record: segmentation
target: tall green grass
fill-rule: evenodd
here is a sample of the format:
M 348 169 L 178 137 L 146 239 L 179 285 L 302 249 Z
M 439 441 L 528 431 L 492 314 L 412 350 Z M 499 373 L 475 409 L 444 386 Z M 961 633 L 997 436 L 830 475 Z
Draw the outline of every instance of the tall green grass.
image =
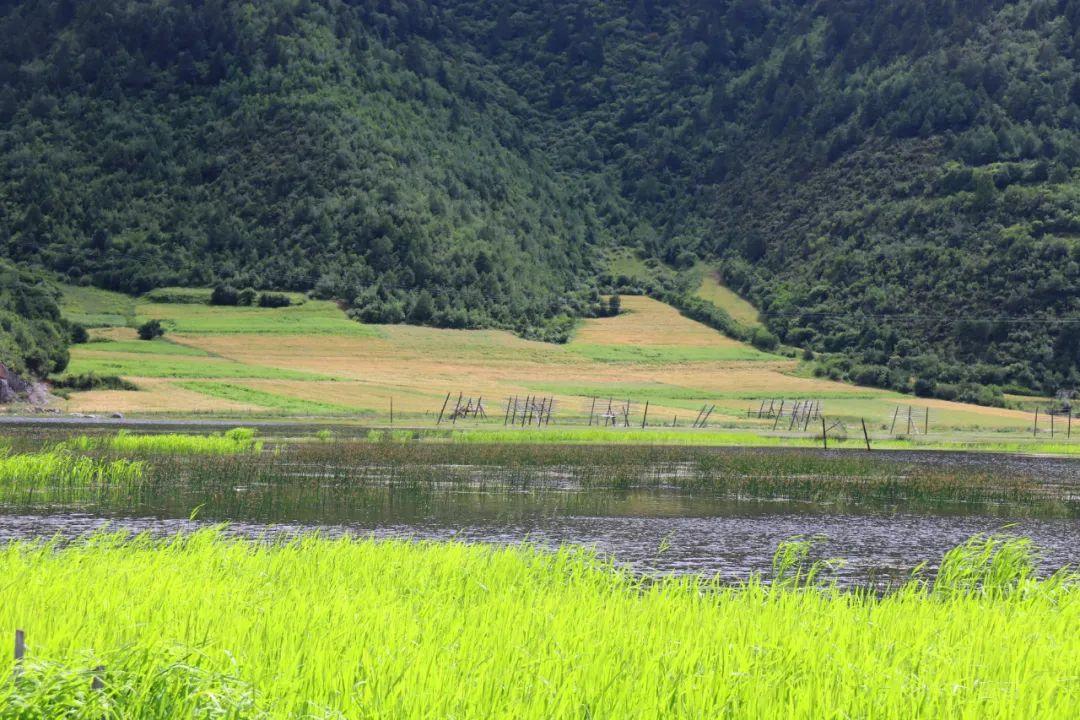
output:
M 1073 718 L 1080 699 L 1080 587 L 1071 573 L 1036 579 L 1029 546 L 982 537 L 947 556 L 937 580 L 915 580 L 888 594 L 844 591 L 807 582 L 818 574 L 798 546 L 783 551 L 773 583 L 758 578 L 736 587 L 697 577 L 649 579 L 633 576 L 580 549 L 545 552 L 528 548 L 302 537 L 285 545 L 228 539 L 217 530 L 162 541 L 103 535 L 72 545 L 18 542 L 0 549 L 0 628 L 26 629 L 29 654 L 17 674 L 8 652 L 1 656 L 0 711 L 5 717 L 136 718 L 219 717 L 322 718 L 946 718 Z M 90 690 L 96 675 L 104 688 Z
M 117 453 L 171 454 L 184 455 L 229 455 L 241 453 L 259 453 L 263 448 L 263 442 L 256 439 L 256 430 L 249 428 L 235 428 L 224 433 L 204 435 L 171 433 L 165 434 L 134 434 L 122 430 L 114 435 L 96 436 L 80 436 L 64 441 L 63 446 L 75 451 L 86 452 L 97 450 L 105 450 Z
M 139 487 L 145 479 L 145 463 L 121 459 L 103 460 L 77 455 L 63 449 L 54 449 L 42 452 L 0 456 L 0 502 L 50 501 L 58 498 L 90 492 L 117 490 L 126 492 Z

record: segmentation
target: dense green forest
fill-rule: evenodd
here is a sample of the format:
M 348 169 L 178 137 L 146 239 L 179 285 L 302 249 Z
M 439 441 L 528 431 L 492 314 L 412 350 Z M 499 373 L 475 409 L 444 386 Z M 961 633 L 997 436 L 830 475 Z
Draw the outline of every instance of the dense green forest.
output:
M 346 301 L 361 320 L 499 327 L 553 340 L 566 337 L 572 317 L 600 312 L 599 292 L 621 288 L 600 263 L 601 250 L 622 245 L 681 270 L 705 259 L 760 309 L 773 335 L 816 354 L 823 374 L 921 393 L 994 402 L 999 388 L 1048 392 L 1080 384 L 1080 0 L 818 0 L 613 1 L 587 0 L 281 0 L 253 3 L 165 0 L 33 0 L 0 4 L 0 247 L 13 259 L 53 270 L 67 280 L 134 292 L 173 283 L 301 290 Z M 648 290 L 705 315 L 664 272 Z
M 0 259 L 0 361 L 16 373 L 37 376 L 62 371 L 68 364 L 68 345 L 72 338 L 72 328 L 62 318 L 56 301 L 57 291 L 47 280 L 37 273 L 14 267 Z

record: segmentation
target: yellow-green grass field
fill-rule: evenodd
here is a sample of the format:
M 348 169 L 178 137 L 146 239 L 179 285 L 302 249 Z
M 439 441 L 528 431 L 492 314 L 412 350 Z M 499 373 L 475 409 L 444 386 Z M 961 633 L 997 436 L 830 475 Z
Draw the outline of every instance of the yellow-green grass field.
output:
M 219 531 L 209 530 L 165 540 L 99 535 L 74 544 L 15 542 L 0 549 L 0 627 L 24 629 L 28 652 L 17 668 L 9 652 L 0 656 L 0 703 L 7 717 L 46 718 L 659 718 L 1074 718 L 1080 698 L 1080 590 L 1072 573 L 1036 579 L 1029 544 L 978 538 L 947 555 L 934 581 L 915 581 L 883 595 L 808 584 L 801 543 L 785 544 L 777 554 L 770 584 L 756 578 L 736 587 L 694 576 L 650 580 L 633 576 L 583 550 L 542 551 L 527 547 L 303 537 L 287 544 L 230 539 Z
M 1033 437 L 1031 412 L 913 397 L 811 377 L 797 360 L 761 352 L 686 318 L 665 304 L 645 297 L 625 297 L 620 317 L 583 320 L 569 344 L 557 345 L 525 340 L 501 330 L 450 330 L 408 326 L 370 326 L 351 321 L 335 303 L 295 298 L 299 304 L 282 309 L 215 307 L 199 303 L 163 303 L 84 288 L 68 288 L 63 309 L 73 319 L 98 318 L 90 343 L 73 347 L 70 374 L 119 375 L 137 384 L 139 391 L 103 390 L 74 393 L 64 404 L 68 412 L 184 415 L 338 417 L 378 424 L 388 423 L 392 401 L 397 425 L 432 426 L 447 394 L 483 397 L 489 419 L 460 421 L 458 427 L 501 430 L 508 397 L 554 396 L 553 429 L 587 424 L 594 397 L 599 411 L 632 401 L 631 422 L 639 432 L 648 402 L 647 432 L 684 433 L 703 406 L 716 406 L 709 420 L 712 431 L 750 442 L 771 444 L 776 436 L 820 434 L 820 425 L 789 434 L 790 421 L 755 417 L 762 403 L 819 401 L 830 426 L 838 419 L 845 424 L 830 430 L 835 439 L 861 437 L 861 419 L 874 439 L 908 434 L 907 409 L 913 407 L 912 429 L 925 429 L 924 412 L 930 411 L 930 438 L 913 432 L 912 442 L 939 446 L 991 444 L 1047 449 L 1049 425 L 1044 421 L 1038 438 Z M 163 339 L 140 341 L 131 326 L 150 318 L 161 319 L 169 331 Z M 1061 440 L 1062 421 L 1050 449 L 1072 447 Z

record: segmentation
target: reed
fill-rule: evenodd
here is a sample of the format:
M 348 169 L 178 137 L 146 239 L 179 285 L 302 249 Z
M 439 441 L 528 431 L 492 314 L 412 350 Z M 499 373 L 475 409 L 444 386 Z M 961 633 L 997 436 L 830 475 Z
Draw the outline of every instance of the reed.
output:
M 341 440 L 331 443 L 308 443 L 278 446 L 274 452 L 255 456 L 156 457 L 151 475 L 157 487 L 187 487 L 199 493 L 193 500 L 207 503 L 208 511 L 241 491 L 249 503 L 258 495 L 281 498 L 303 492 L 311 498 L 321 492 L 346 504 L 350 492 L 376 486 L 425 488 L 469 485 L 477 489 L 530 488 L 590 489 L 679 488 L 735 498 L 866 504 L 902 504 L 909 509 L 925 509 L 947 505 L 1022 508 L 1037 514 L 1073 516 L 1080 514 L 1073 484 L 1048 482 L 1020 470 L 996 465 L 975 467 L 909 460 L 887 454 L 829 453 L 782 449 L 691 448 L 668 446 L 479 445 L 412 442 L 363 442 Z
M 0 549 L 0 627 L 26 629 L 29 652 L 17 674 L 8 653 L 1 658 L 0 711 L 5 717 L 132 718 L 221 717 L 313 718 L 690 718 L 713 717 L 804 718 L 1074 717 L 1080 693 L 1075 661 L 1080 654 L 1080 585 L 1066 570 L 1044 579 L 1033 576 L 1031 546 L 1017 541 L 982 537 L 946 556 L 937 580 L 919 577 L 889 593 L 848 592 L 809 581 L 821 575 L 798 546 L 785 548 L 778 558 L 776 583 L 758 577 L 736 587 L 699 577 L 645 578 L 634 576 L 581 549 L 546 552 L 531 548 L 304 537 L 280 544 L 230 539 L 216 529 L 165 540 L 102 534 L 76 544 L 17 542 Z

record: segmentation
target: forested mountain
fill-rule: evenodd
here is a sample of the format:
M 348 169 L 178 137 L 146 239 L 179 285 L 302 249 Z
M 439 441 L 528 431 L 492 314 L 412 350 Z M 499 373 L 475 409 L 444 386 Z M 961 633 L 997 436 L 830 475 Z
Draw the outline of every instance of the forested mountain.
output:
M 599 249 L 624 245 L 683 269 L 703 258 L 719 267 L 726 281 L 755 302 L 780 340 L 822 353 L 823 372 L 900 389 L 993 401 L 985 386 L 1050 391 L 1080 382 L 1080 0 L 818 0 L 612 0 L 269 1 L 33 0 L 0 4 L 0 244 L 11 258 L 57 271 L 70 279 L 134 292 L 165 284 L 230 284 L 313 291 L 348 302 L 363 319 L 463 326 L 496 325 L 551 339 L 564 335 L 570 316 L 595 312 L 597 292 L 613 286 L 598 262 Z

